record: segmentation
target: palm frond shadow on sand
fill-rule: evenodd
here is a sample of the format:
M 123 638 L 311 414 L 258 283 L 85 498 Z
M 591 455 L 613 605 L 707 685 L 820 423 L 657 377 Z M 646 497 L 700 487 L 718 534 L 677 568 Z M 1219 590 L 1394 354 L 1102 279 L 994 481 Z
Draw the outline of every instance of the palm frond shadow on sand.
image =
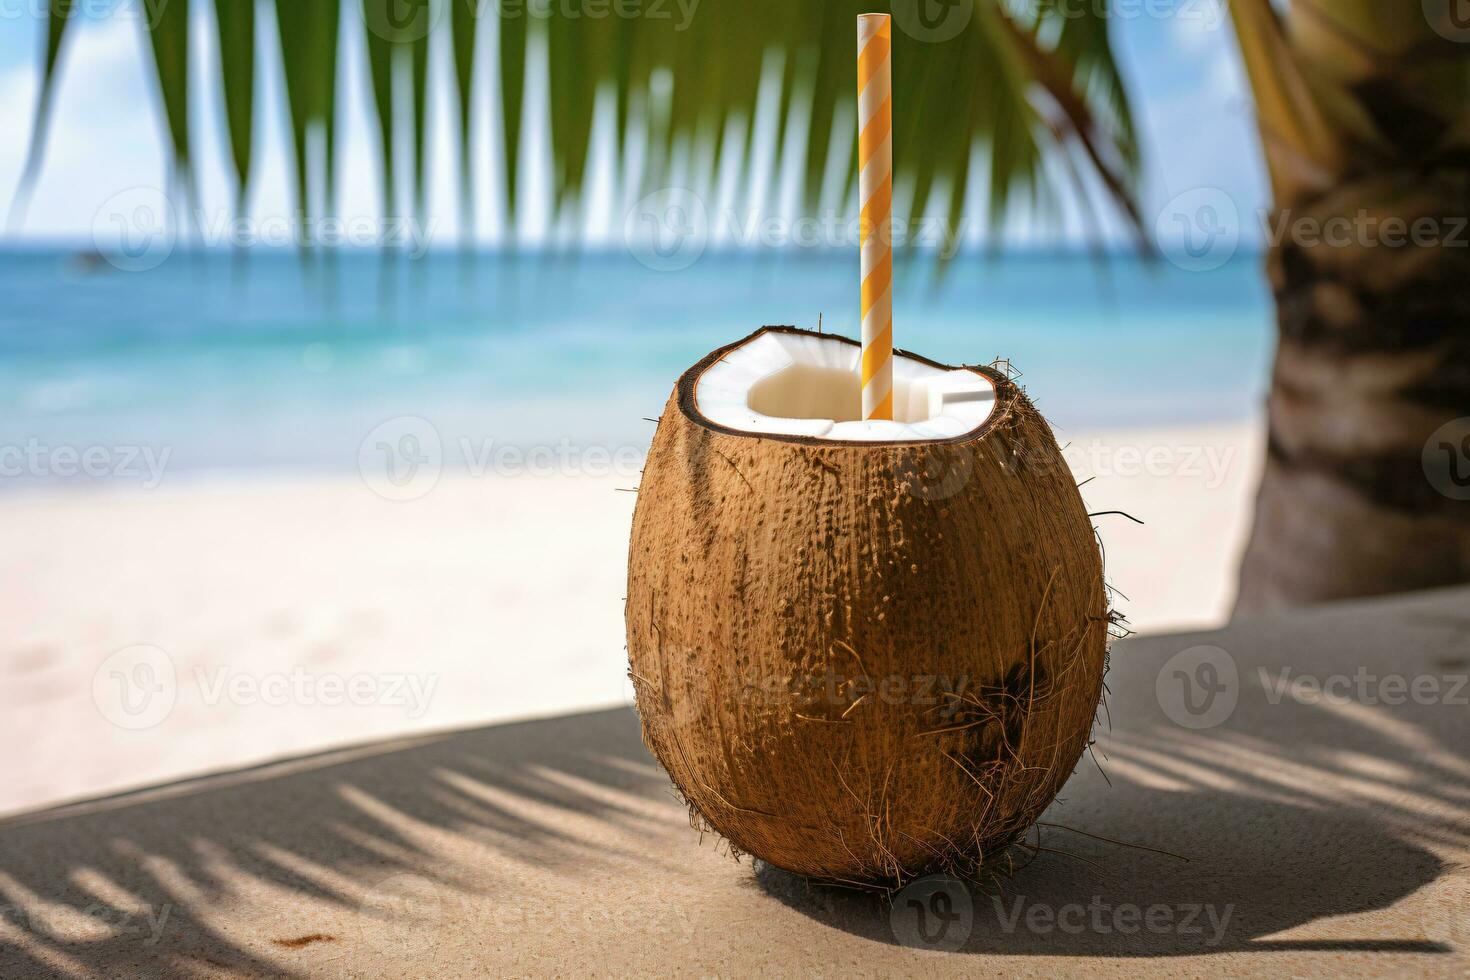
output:
M 198 969 L 265 975 L 289 974 L 210 921 L 240 900 L 240 883 L 259 884 L 279 910 L 280 933 L 267 939 L 282 949 L 317 932 L 312 922 L 291 922 L 290 907 L 320 903 L 376 916 L 364 893 L 398 872 L 428 878 L 448 893 L 486 893 L 496 886 L 479 868 L 445 864 L 431 841 L 463 838 L 506 858 L 506 869 L 597 865 L 618 859 L 616 842 L 636 838 L 649 821 L 648 811 L 618 802 L 646 798 L 676 813 L 664 777 L 643 750 L 634 713 L 623 709 L 538 722 L 513 724 L 332 752 L 11 819 L 0 824 L 0 976 L 113 975 L 126 962 L 129 976 L 177 976 Z M 620 831 L 611 842 L 574 833 L 590 819 Z M 146 943 L 150 921 L 167 909 L 160 943 Z
M 900 892 L 891 899 L 816 885 L 760 863 L 755 878 L 766 893 L 825 924 L 881 942 L 910 942 L 921 933 L 937 944 L 959 929 L 964 952 L 1080 956 L 1176 956 L 1248 951 L 1449 953 L 1451 946 L 1418 933 L 1392 937 L 1355 934 L 1351 925 L 1332 938 L 1294 938 L 1277 935 L 1324 919 L 1389 908 L 1450 870 L 1445 862 L 1404 834 L 1331 801 L 1287 802 L 1274 787 L 1201 766 L 1186 793 L 1133 795 L 1122 818 L 1084 818 L 1060 801 L 1043 818 L 1053 823 L 1027 839 L 1042 846 L 1041 854 L 1019 853 L 1012 868 L 986 880 L 963 883 L 963 911 L 950 884 L 942 906 L 923 893 Z M 1063 828 L 1075 827 L 1126 842 L 1164 841 L 1185 853 L 1177 857 L 1082 837 Z M 1420 828 L 1466 840 L 1470 824 Z M 1246 792 L 1240 795 L 1208 786 L 1223 775 Z
M 1468 619 L 1412 610 L 1391 617 L 1374 608 L 1328 607 L 1287 617 L 1236 622 L 1231 640 L 1239 661 L 1239 704 L 1220 727 L 1190 732 L 1163 717 L 1156 690 L 1161 664 L 1199 638 L 1148 636 L 1116 646 L 1109 675 L 1111 725 L 1098 725 L 1095 764 L 1086 757 L 1030 837 L 1018 871 L 967 884 L 940 908 L 922 893 L 889 899 L 814 885 L 765 865 L 756 868 L 759 887 L 785 904 L 836 928 L 890 944 L 920 928 L 941 941 L 939 913 L 955 916 L 954 897 L 969 901 L 961 920 L 965 951 L 1004 954 L 1166 956 L 1237 952 L 1320 951 L 1423 954 L 1428 962 L 1465 948 L 1470 928 L 1445 924 L 1465 915 L 1463 883 L 1470 867 L 1470 761 L 1463 749 L 1470 732 L 1464 705 Z M 1292 676 L 1355 678 L 1361 664 L 1369 677 L 1439 677 L 1441 697 L 1418 700 L 1370 682 L 1367 696 L 1322 696 L 1308 687 L 1293 695 L 1277 684 Z M 1397 913 L 1364 926 L 1349 917 L 1391 908 Z M 1310 937 L 1291 933 L 1310 925 Z
M 341 750 L 0 821 L 0 976 L 173 976 L 225 972 L 275 976 L 296 974 L 293 945 L 332 939 L 347 956 L 353 937 L 321 935 L 323 918 L 365 916 L 391 932 L 399 905 L 364 903 L 364 895 L 394 873 L 412 873 L 463 899 L 512 908 L 527 895 L 528 881 L 574 881 L 590 887 L 609 905 L 680 905 L 694 943 L 740 944 L 719 926 L 731 903 L 805 934 L 794 913 L 876 943 L 897 943 L 890 902 L 879 896 L 814 886 L 765 866 L 734 865 L 691 832 L 665 778 L 642 747 L 635 713 L 624 708 Z M 1141 957 L 1275 950 L 1419 953 L 1430 963 L 1454 948 L 1425 929 L 1372 929 L 1354 924 L 1353 913 L 1413 908 L 1419 892 L 1455 870 L 1446 855 L 1464 852 L 1470 840 L 1470 765 L 1455 747 L 1456 709 L 1441 705 L 1409 712 L 1360 705 L 1240 707 L 1230 725 L 1209 732 L 1184 732 L 1144 708 L 1153 695 L 1153 638 L 1115 650 L 1113 731 L 1099 739 L 1112 786 L 1086 757 L 1045 822 L 1183 853 L 1188 862 L 1048 827 L 1041 842 L 1049 849 L 1005 882 L 971 885 L 973 913 L 963 952 Z M 1196 905 L 1230 917 L 1219 933 L 1205 913 L 1190 921 L 1200 930 L 1030 928 L 1030 908 L 1089 905 L 1171 909 L 1176 923 Z M 170 916 L 156 945 L 143 942 L 143 911 L 166 908 Z M 268 931 L 241 935 L 240 916 Z M 1312 938 L 1293 938 L 1289 931 L 1311 924 Z M 1290 737 L 1272 727 L 1290 715 Z

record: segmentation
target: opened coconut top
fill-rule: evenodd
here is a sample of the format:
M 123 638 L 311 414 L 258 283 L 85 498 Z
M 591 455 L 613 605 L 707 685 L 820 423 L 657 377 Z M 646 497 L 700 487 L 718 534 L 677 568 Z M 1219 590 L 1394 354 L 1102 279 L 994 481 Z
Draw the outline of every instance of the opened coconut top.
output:
M 753 435 L 841 442 L 921 442 L 957 439 L 985 426 L 997 407 L 996 381 L 979 370 L 945 366 L 897 349 L 893 361 L 894 420 L 862 420 L 859 375 L 861 348 L 854 340 L 789 328 L 768 327 L 711 355 L 681 378 L 681 405 L 692 417 L 728 431 Z

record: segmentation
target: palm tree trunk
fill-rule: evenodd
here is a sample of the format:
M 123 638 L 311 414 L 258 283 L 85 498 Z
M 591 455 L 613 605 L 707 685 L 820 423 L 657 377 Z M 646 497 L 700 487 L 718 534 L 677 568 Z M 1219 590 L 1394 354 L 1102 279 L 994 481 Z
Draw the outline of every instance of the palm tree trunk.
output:
M 1344 188 L 1308 212 L 1280 212 L 1273 217 L 1273 233 L 1287 236 L 1270 253 L 1268 268 L 1278 305 L 1279 340 L 1270 394 L 1268 452 L 1253 532 L 1242 564 L 1238 608 L 1254 610 L 1470 582 L 1470 503 L 1457 490 L 1457 478 L 1470 483 L 1470 452 L 1461 460 L 1460 436 L 1470 436 L 1470 240 L 1466 172 L 1445 174 L 1393 173 Z M 1326 218 L 1335 218 L 1333 241 L 1317 241 L 1313 233 Z M 1424 245 L 1395 242 L 1418 222 Z M 1467 418 L 1463 433 L 1450 423 Z
M 1252 23 L 1249 0 L 1237 0 L 1237 28 L 1255 87 L 1278 209 L 1270 221 L 1269 275 L 1278 306 L 1278 345 L 1268 404 L 1268 451 L 1253 529 L 1242 565 L 1237 611 L 1259 610 L 1470 582 L 1470 184 L 1470 151 L 1465 147 L 1463 83 L 1470 47 L 1437 36 L 1416 11 L 1381 0 L 1346 0 L 1332 7 L 1301 6 L 1303 20 L 1274 26 L 1263 0 Z M 1292 122 L 1310 138 L 1293 139 Z

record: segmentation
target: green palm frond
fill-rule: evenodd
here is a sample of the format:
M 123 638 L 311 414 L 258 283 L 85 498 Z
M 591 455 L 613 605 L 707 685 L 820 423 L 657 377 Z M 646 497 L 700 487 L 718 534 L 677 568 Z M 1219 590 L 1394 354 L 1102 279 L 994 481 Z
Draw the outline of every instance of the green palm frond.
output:
M 621 151 L 636 133 L 642 145 L 644 187 L 661 187 L 676 164 L 699 151 L 718 171 L 732 155 L 749 164 L 759 90 L 766 65 L 779 65 L 776 167 L 799 167 L 805 205 L 815 210 L 829 170 L 834 120 L 851 117 L 855 103 L 855 17 L 888 5 L 869 1 L 709 0 L 688 3 L 592 0 L 569 4 L 544 0 L 277 0 L 275 5 L 293 143 L 295 192 L 302 213 L 331 212 L 334 195 L 338 56 L 343 2 L 365 26 L 370 102 L 377 115 L 383 207 L 394 213 L 395 146 L 400 138 L 394 87 L 405 63 L 414 116 L 412 137 L 414 207 L 426 206 L 426 105 L 432 59 L 447 51 L 459 105 L 458 193 L 468 229 L 477 160 L 471 138 L 476 53 L 482 30 L 496 29 L 507 212 L 514 217 L 518 187 L 528 46 L 544 38 L 549 64 L 550 186 L 557 211 L 576 207 L 585 180 L 599 98 L 613 97 L 616 147 Z M 1082 187 L 1087 172 L 1137 231 L 1141 230 L 1132 196 L 1139 157 L 1128 102 L 1108 38 L 1108 4 L 1059 5 L 1045 0 L 958 0 L 947 7 L 896 3 L 893 46 L 896 181 L 912 189 L 908 217 L 922 217 L 940 187 L 948 188 L 949 214 L 957 222 L 970 196 L 970 170 L 977 148 L 990 160 L 983 196 L 996 223 L 1012 202 L 1033 203 L 1050 196 L 1046 162 L 1060 156 Z M 252 0 L 214 0 L 223 56 L 220 60 L 229 139 L 242 201 L 250 179 L 255 36 Z M 155 65 L 175 163 L 186 173 L 189 159 L 187 55 L 188 0 L 147 0 Z M 56 58 L 69 4 L 53 0 L 41 105 L 31 154 L 38 161 L 48 119 Z M 784 136 L 791 119 L 806 119 L 801 159 L 786 159 Z M 844 177 L 849 199 L 856 182 L 856 153 L 850 151 Z M 430 43 L 434 32 L 448 32 L 444 44 Z M 938 11 L 938 25 L 916 17 Z M 325 152 L 314 156 L 310 148 L 318 137 Z M 634 107 L 645 124 L 633 129 Z
M 477 21 L 478 5 L 477 0 L 450 0 L 452 13 L 451 26 L 458 112 L 459 134 L 460 200 L 462 220 L 468 238 L 473 234 L 475 207 L 474 209 L 473 153 L 472 134 L 474 69 L 477 46 L 478 25 Z
M 275 7 L 293 142 L 296 201 L 299 211 L 306 215 L 320 210 L 330 214 L 335 198 L 335 143 L 340 0 L 277 0 Z M 323 151 L 315 167 L 309 151 L 313 134 L 317 134 Z M 323 200 L 317 208 L 312 207 L 311 192 L 315 186 Z
M 191 144 L 189 118 L 189 5 L 187 0 L 145 0 L 146 28 L 154 61 L 159 92 L 170 142 L 172 176 L 192 192 Z
M 252 163 L 255 68 L 255 0 L 215 0 L 215 13 L 221 63 L 221 75 L 231 152 L 237 185 L 237 210 L 244 211 L 250 183 Z
M 386 7 L 383 0 L 361 0 L 363 21 L 366 26 L 364 34 L 370 84 L 378 124 L 380 193 L 384 214 L 392 214 L 395 209 L 395 174 L 393 77 L 396 46 L 388 30 L 374 29 L 376 24 L 386 24 Z
M 39 175 L 51 114 L 57 79 L 57 67 L 64 40 L 76 10 L 76 0 L 49 0 L 46 35 L 41 78 L 35 120 L 25 163 L 20 181 L 13 199 L 8 222 L 12 227 L 21 222 L 32 189 Z

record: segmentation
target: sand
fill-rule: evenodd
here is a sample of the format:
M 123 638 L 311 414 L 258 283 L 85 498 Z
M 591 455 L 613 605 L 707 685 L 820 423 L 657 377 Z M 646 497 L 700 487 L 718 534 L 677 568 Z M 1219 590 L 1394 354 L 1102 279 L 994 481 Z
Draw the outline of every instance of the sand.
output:
M 446 472 L 429 493 L 409 501 L 386 500 L 355 476 L 169 477 L 156 490 L 114 488 L 19 490 L 0 497 L 0 623 L 0 744 L 25 747 L 7 761 L 0 814 L 373 739 L 632 703 L 623 647 L 622 604 L 627 535 L 634 498 L 627 476 L 484 476 Z M 1141 527 L 1120 516 L 1099 516 L 1111 583 L 1132 601 L 1119 601 L 1138 630 L 1218 625 L 1228 613 L 1261 450 L 1256 426 L 1230 425 L 1091 435 L 1060 433 L 1068 452 L 1092 511 L 1124 510 L 1148 523 Z
M 688 827 L 685 813 L 641 743 L 629 708 L 385 741 L 0 821 L 0 976 L 196 976 L 409 977 L 721 975 L 740 976 L 1465 976 L 1470 969 L 1470 781 L 1465 675 L 1470 668 L 1470 589 L 1238 621 L 1224 632 L 1160 634 L 1117 644 L 1109 677 L 1109 726 L 1042 820 L 1041 853 L 1003 883 L 922 885 L 891 902 L 851 891 L 816 888 L 768 867 L 738 863 Z M 1185 705 L 1179 674 L 1209 680 L 1216 694 Z

